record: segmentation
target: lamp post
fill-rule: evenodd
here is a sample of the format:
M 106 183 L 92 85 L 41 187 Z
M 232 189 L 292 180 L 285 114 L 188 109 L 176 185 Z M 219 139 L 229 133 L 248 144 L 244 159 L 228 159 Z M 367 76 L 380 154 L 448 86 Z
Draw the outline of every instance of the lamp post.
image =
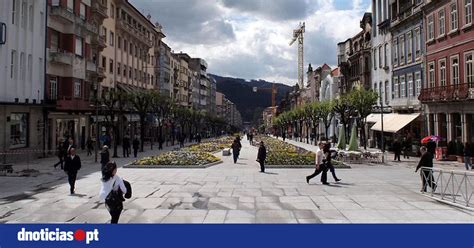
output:
M 380 94 L 381 112 L 381 143 L 382 159 L 382 163 L 385 163 L 385 149 L 384 128 L 384 121 L 383 116 L 384 112 L 383 101 L 382 94 Z

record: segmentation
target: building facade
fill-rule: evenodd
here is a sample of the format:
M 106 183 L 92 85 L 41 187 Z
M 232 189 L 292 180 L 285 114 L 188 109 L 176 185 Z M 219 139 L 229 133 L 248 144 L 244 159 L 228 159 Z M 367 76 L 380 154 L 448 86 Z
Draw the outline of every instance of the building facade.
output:
M 426 61 L 425 71 L 427 78 L 420 95 L 420 99 L 425 105 L 425 117 L 427 125 L 428 134 L 441 136 L 447 144 L 452 141 L 474 143 L 474 59 L 473 4 L 471 0 L 441 0 L 428 2 L 423 9 L 426 34 Z
M 46 47 L 47 51 L 46 92 L 47 103 L 54 106 L 49 110 L 48 119 L 48 149 L 55 149 L 58 143 L 68 138 L 73 138 L 77 147 L 84 147 L 86 139 L 89 135 L 90 118 L 89 114 L 91 110 L 90 101 L 98 89 L 98 81 L 102 72 L 97 69 L 99 52 L 107 45 L 99 34 L 99 28 L 107 15 L 105 1 L 91 0 L 74 1 L 70 0 L 48 0 L 47 39 Z
M 45 148 L 44 144 L 45 120 L 43 109 L 45 97 L 45 86 L 44 82 L 45 64 L 46 18 L 46 1 L 38 0 L 20 1 L 0 0 L 0 24 L 1 28 L 0 43 L 0 149 L 7 152 L 11 150 L 36 150 L 17 156 L 40 156 Z M 4 163 L 16 159 L 9 155 L 2 155 L 0 159 Z
M 189 63 L 190 69 L 196 73 L 197 77 L 193 85 L 193 94 L 192 96 L 193 108 L 198 110 L 204 113 L 212 113 L 211 104 L 211 99 L 212 95 L 211 88 L 211 83 L 210 78 L 207 72 L 208 65 L 206 61 L 200 58 L 192 58 Z
M 171 83 L 173 75 L 171 69 L 171 49 L 166 43 L 162 41 L 160 44 L 159 65 L 159 71 L 160 69 L 159 78 L 159 89 L 161 94 L 165 96 L 172 97 L 171 93 L 172 91 L 172 83 Z
M 180 52 L 182 53 L 173 53 L 175 60 L 175 64 L 172 68 L 178 71 L 175 71 L 175 82 L 173 96 L 176 103 L 181 106 L 186 107 L 192 107 L 192 74 L 189 68 L 189 63 L 191 58 L 188 54 Z

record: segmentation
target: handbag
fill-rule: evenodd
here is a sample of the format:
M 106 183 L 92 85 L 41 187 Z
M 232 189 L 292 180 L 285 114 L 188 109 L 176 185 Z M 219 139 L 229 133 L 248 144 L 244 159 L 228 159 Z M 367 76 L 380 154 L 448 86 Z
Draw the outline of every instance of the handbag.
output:
M 105 200 L 105 203 L 109 211 L 120 211 L 123 209 L 123 205 L 122 203 L 124 200 L 123 195 L 120 188 L 117 190 L 113 190 L 113 189 L 115 185 L 115 180 L 111 191 L 109 194 L 108 194 Z

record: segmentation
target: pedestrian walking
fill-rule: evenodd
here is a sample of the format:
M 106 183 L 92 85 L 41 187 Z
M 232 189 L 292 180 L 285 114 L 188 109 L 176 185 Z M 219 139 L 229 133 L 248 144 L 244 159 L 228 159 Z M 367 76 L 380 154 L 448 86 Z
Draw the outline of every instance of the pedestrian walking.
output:
M 126 157 L 127 159 L 130 155 L 130 137 L 127 135 L 125 135 L 122 141 L 122 145 L 123 155 L 124 159 Z
M 409 159 L 409 153 L 411 150 L 411 144 L 410 140 L 405 137 L 404 137 L 402 145 L 403 145 L 403 155 L 404 159 Z
M 109 164 L 110 159 L 110 155 L 109 153 L 108 146 L 106 145 L 104 145 L 100 154 L 101 158 L 100 162 L 101 164 L 101 169 L 103 169 L 108 162 Z
M 67 155 L 70 155 L 70 152 L 73 147 L 75 149 L 76 147 L 74 143 L 74 139 L 73 138 L 69 138 L 68 141 L 67 149 L 66 152 L 67 150 Z
M 163 150 L 163 145 L 164 141 L 162 135 L 159 135 L 158 140 L 159 147 L 158 148 L 159 150 Z
M 80 158 L 77 154 L 76 156 L 76 152 L 75 148 L 71 148 L 70 151 L 70 155 L 66 158 L 65 163 L 64 170 L 66 173 L 68 177 L 68 181 L 70 186 L 70 193 L 71 195 L 75 194 L 75 183 L 77 178 L 77 174 L 78 172 L 81 168 L 81 162 Z
M 330 150 L 331 146 L 331 144 L 330 143 L 326 143 L 323 152 L 324 152 L 324 156 L 326 160 L 326 166 L 331 173 L 335 182 L 338 182 L 342 180 L 336 176 L 335 169 L 335 168 L 332 163 L 332 155 Z
M 233 142 L 231 146 L 233 155 L 234 164 L 236 164 L 239 156 L 241 147 L 242 147 L 240 142 L 240 138 L 238 137 L 236 137 Z
M 134 157 L 137 158 L 137 155 L 140 144 L 140 142 L 136 136 L 133 141 L 132 147 L 133 146 Z
M 258 161 L 260 165 L 261 171 L 263 174 L 265 171 L 265 163 L 267 152 L 266 153 L 266 148 L 263 141 L 261 141 L 257 156 L 257 161 Z
M 124 196 L 127 192 L 127 188 L 125 184 L 123 179 L 117 175 L 117 165 L 113 162 L 109 162 L 102 170 L 102 185 L 100 190 L 99 197 L 100 202 L 105 202 L 105 205 L 108 211 L 111 216 L 111 224 L 117 224 L 119 220 L 121 213 L 123 209 L 123 203 L 125 200 Z
M 315 163 L 316 167 L 314 173 L 306 177 L 306 181 L 309 185 L 310 180 L 315 177 L 322 173 L 321 177 L 321 181 L 324 185 L 328 185 L 327 180 L 327 173 L 328 169 L 324 163 L 323 162 L 324 156 L 324 152 L 325 143 L 321 142 L 318 144 L 319 148 L 316 153 L 315 159 Z
M 400 159 L 402 146 L 401 143 L 397 140 L 399 139 L 395 139 L 395 140 L 392 145 L 392 148 L 394 152 L 394 161 L 402 162 L 401 161 Z
M 55 169 L 60 165 L 61 170 L 65 169 L 64 168 L 64 160 L 66 159 L 67 155 L 66 149 L 64 148 L 64 144 L 61 142 L 59 142 L 57 148 L 57 156 L 59 160 L 56 164 L 53 165 Z
M 88 137 L 88 138 L 86 142 L 87 156 L 91 156 L 92 155 L 92 151 L 94 148 L 93 144 L 94 144 L 91 137 Z
M 437 186 L 434 181 L 434 177 L 431 169 L 428 168 L 433 168 L 433 154 L 429 152 L 427 148 L 425 147 L 421 147 L 420 150 L 422 156 L 417 167 L 416 168 L 415 173 L 416 173 L 421 169 L 420 175 L 422 180 L 422 187 L 421 192 L 427 192 L 427 186 L 429 185 L 434 193 L 434 190 L 435 192 Z
M 286 133 L 284 132 L 283 131 L 282 136 L 283 141 L 287 140 L 286 139 Z
M 473 169 L 474 171 L 474 167 L 472 163 L 472 157 L 470 144 L 466 142 L 464 146 L 464 151 L 463 151 L 465 166 L 466 170 L 469 170 L 470 167 L 472 171 Z

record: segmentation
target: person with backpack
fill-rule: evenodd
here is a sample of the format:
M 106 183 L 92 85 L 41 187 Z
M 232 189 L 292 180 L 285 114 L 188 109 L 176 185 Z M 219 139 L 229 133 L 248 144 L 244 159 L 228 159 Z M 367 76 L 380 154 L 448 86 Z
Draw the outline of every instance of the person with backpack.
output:
M 123 209 L 123 202 L 125 201 L 124 194 L 128 194 L 127 188 L 123 179 L 117 175 L 117 165 L 113 162 L 109 162 L 102 170 L 102 185 L 100 190 L 99 197 L 100 202 L 105 202 L 106 207 L 108 211 L 111 216 L 111 224 L 117 224 L 119 220 L 121 213 Z

